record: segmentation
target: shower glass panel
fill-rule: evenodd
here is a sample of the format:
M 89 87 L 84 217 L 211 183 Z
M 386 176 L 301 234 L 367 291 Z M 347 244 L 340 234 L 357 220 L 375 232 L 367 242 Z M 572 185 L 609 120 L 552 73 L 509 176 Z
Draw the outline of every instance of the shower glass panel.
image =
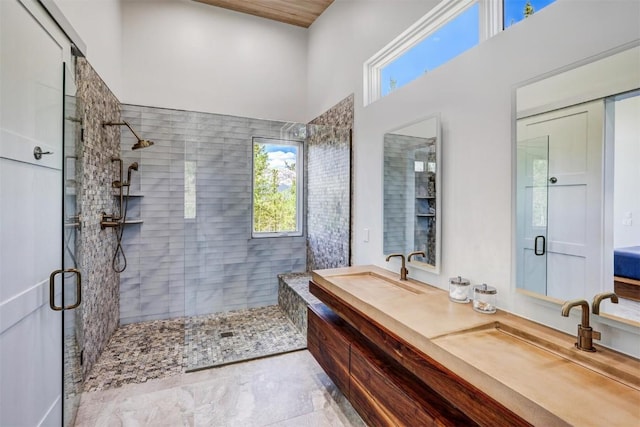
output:
M 63 269 L 78 269 L 78 251 L 80 239 L 80 209 L 76 197 L 81 187 L 82 174 L 78 161 L 78 152 L 81 141 L 81 107 L 76 96 L 75 73 L 75 63 L 65 64 L 64 81 L 64 111 L 63 134 L 64 152 L 63 175 L 64 179 L 63 222 L 64 237 L 63 246 Z M 81 353 L 82 333 L 80 317 L 82 312 L 82 308 L 62 311 L 63 325 L 63 426 L 73 426 L 80 401 L 82 389 Z M 63 306 L 73 305 L 77 298 L 76 287 L 77 276 L 73 274 L 65 274 L 63 278 L 64 284 L 64 297 Z
M 517 193 L 516 198 L 517 208 L 517 252 L 516 256 L 517 268 L 517 287 L 524 290 L 546 295 L 547 281 L 547 223 L 548 199 L 549 138 L 547 136 L 517 142 Z
M 307 238 L 312 226 L 333 232 L 334 241 L 328 238 L 322 244 L 331 252 L 339 253 L 342 265 L 349 265 L 350 162 L 350 130 L 336 130 L 331 127 L 218 115 L 193 113 L 190 124 L 194 130 L 185 136 L 182 169 L 184 197 L 184 297 L 186 370 L 190 371 L 287 351 L 283 343 L 267 334 L 253 338 L 256 342 L 247 350 L 243 349 L 245 337 L 253 333 L 245 331 L 240 334 L 231 320 L 221 327 L 216 314 L 278 305 L 278 274 L 307 271 Z M 254 168 L 255 139 L 271 141 L 271 145 L 261 153 L 268 165 L 272 201 L 278 211 L 278 200 L 288 200 L 294 193 L 303 203 L 298 204 L 302 233 L 269 233 L 253 235 L 254 171 L 266 168 Z M 336 199 L 337 208 L 323 208 L 330 212 L 325 218 L 339 211 L 347 218 L 342 221 L 342 231 L 334 222 L 328 227 L 317 225 L 323 219 L 316 216 L 311 220 L 306 201 L 313 192 L 322 192 L 324 196 Z M 311 178 L 323 174 L 327 177 L 320 188 L 309 188 Z M 299 146 L 304 157 L 296 157 L 286 150 L 276 147 Z M 336 173 L 336 168 L 343 168 L 347 178 L 347 185 L 342 185 Z M 322 156 L 331 155 L 344 161 L 318 161 Z M 257 317 L 246 321 L 258 323 L 268 321 Z M 261 205 L 269 204 L 262 198 Z M 297 187 L 300 179 L 305 183 Z
M 257 137 L 281 141 L 304 142 L 307 130 L 304 124 L 271 121 L 229 116 L 207 115 L 194 118 L 204 130 L 197 135 L 186 137 L 183 166 L 184 179 L 185 327 L 185 344 L 188 371 L 227 362 L 242 356 L 234 349 L 223 350 L 215 344 L 221 340 L 233 341 L 238 339 L 231 329 L 222 331 L 212 325 L 216 314 L 277 304 L 277 274 L 305 270 L 306 264 L 305 235 L 264 238 L 252 238 L 253 174 L 253 139 Z M 286 186 L 289 176 L 283 173 L 275 177 L 277 189 Z

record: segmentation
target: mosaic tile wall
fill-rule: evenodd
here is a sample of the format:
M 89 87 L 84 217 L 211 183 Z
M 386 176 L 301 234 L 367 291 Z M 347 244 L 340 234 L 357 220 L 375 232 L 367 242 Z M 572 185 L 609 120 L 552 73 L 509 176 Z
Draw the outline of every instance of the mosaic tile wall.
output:
M 139 171 L 133 173 L 131 192 L 138 197 L 130 198 L 129 219 L 141 219 L 143 223 L 126 226 L 123 244 L 130 266 L 121 274 L 120 295 L 120 321 L 124 323 L 206 314 L 275 304 L 277 300 L 278 274 L 306 270 L 305 237 L 251 239 L 251 193 L 252 177 L 251 160 L 253 136 L 301 139 L 305 125 L 232 116 L 129 105 L 122 105 L 122 115 L 143 138 L 155 141 L 155 146 L 132 152 L 129 147 L 136 141 L 131 135 L 123 132 L 122 151 L 125 167 L 134 161 L 139 162 Z M 185 218 L 185 164 L 195 166 L 196 210 L 195 218 Z
M 328 125 L 345 128 L 353 128 L 354 118 L 354 95 L 352 94 L 342 100 L 325 112 L 310 122 L 310 124 L 323 125 Z
M 279 275 L 278 305 L 286 314 L 300 332 L 306 336 L 308 322 L 307 317 L 307 306 L 317 304 L 321 302 L 318 298 L 311 294 L 309 290 L 309 282 L 311 279 L 311 274 L 307 273 L 289 273 Z
M 84 354 L 83 375 L 87 374 L 99 356 L 118 325 L 119 317 L 119 276 L 111 269 L 111 261 L 116 242 L 113 229 L 100 230 L 101 212 L 111 213 L 116 208 L 111 186 L 115 176 L 115 169 L 110 157 L 119 155 L 119 128 L 102 128 L 102 122 L 106 120 L 120 120 L 120 103 L 85 59 L 78 58 L 76 69 L 76 78 L 78 105 L 80 109 L 77 116 L 81 118 L 84 131 L 84 139 L 82 144 L 78 144 L 77 153 L 78 159 L 76 173 L 80 184 L 77 190 L 77 211 L 80 215 L 80 227 L 76 257 L 79 268 L 82 272 L 83 299 L 82 304 L 76 312 L 78 341 Z
M 354 97 L 350 95 L 322 115 L 312 121 L 311 124 L 330 126 L 311 127 L 307 145 L 307 270 L 341 267 L 350 265 L 351 217 L 351 130 L 353 125 Z
M 427 153 L 427 146 L 434 143 L 432 139 L 422 138 L 393 134 L 386 134 L 384 141 L 384 230 L 383 250 L 385 254 L 398 253 L 406 254 L 415 250 L 423 250 L 427 255 L 426 259 L 417 259 L 435 265 L 435 174 L 426 170 L 426 163 L 430 161 L 435 162 L 435 152 Z M 425 172 L 416 173 L 415 167 L 416 160 L 422 162 Z

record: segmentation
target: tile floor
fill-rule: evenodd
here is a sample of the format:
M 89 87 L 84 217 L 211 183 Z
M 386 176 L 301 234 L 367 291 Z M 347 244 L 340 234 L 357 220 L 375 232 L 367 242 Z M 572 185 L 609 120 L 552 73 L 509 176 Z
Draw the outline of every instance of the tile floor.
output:
M 190 370 L 242 361 L 306 348 L 306 340 L 280 308 L 276 305 L 195 317 L 161 320 L 124 325 L 117 330 L 84 382 L 84 392 L 100 391 L 180 374 Z
M 280 427 L 327 426 L 364 426 L 365 424 L 312 357 L 308 351 L 304 350 L 266 358 L 153 380 L 140 384 L 128 384 L 121 387 L 83 394 L 75 425 L 84 427 L 131 426 L 197 426 L 239 426 L 276 426 Z
M 278 305 L 187 318 L 185 322 L 185 337 L 186 371 L 215 366 L 302 349 L 306 348 L 306 337 L 302 335 Z

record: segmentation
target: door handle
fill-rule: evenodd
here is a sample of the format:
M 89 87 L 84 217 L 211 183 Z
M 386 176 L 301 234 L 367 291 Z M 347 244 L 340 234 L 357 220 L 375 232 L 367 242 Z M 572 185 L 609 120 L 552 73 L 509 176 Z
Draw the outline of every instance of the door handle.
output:
M 36 145 L 33 151 L 33 155 L 36 160 L 40 160 L 41 159 L 43 155 L 50 155 L 54 153 L 50 151 L 43 151 L 41 147 Z
M 544 236 L 540 235 L 535 237 L 534 244 L 534 254 L 537 256 L 543 256 L 546 252 L 546 240 Z M 538 243 L 541 238 L 542 245 L 542 249 L 540 252 L 538 251 L 539 245 Z
M 50 275 L 49 282 L 50 297 L 49 302 L 50 308 L 55 311 L 71 310 L 77 308 L 81 303 L 81 272 L 74 268 L 69 269 L 61 269 L 53 271 Z M 55 276 L 61 273 L 72 273 L 76 275 L 76 299 L 74 303 L 68 306 L 64 306 L 64 297 L 63 298 L 63 306 L 59 306 L 55 304 L 54 298 L 55 292 Z M 64 296 L 64 279 L 63 282 L 63 289 L 62 295 Z

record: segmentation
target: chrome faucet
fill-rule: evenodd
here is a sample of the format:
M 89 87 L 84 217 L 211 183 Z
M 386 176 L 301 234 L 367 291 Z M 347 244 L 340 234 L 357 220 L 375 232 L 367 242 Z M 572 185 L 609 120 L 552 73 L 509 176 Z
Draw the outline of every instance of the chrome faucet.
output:
M 386 259 L 387 263 L 392 257 L 400 257 L 401 259 L 400 280 L 407 280 L 408 269 L 406 267 L 405 261 L 405 257 L 403 254 L 395 253 L 387 256 Z
M 585 300 L 571 300 L 565 302 L 562 306 L 561 313 L 563 317 L 568 317 L 570 311 L 573 307 L 580 306 L 582 310 L 582 318 L 581 322 L 578 326 L 577 339 L 575 346 L 580 350 L 592 352 L 597 351 L 593 345 L 593 339 L 600 340 L 601 336 L 600 332 L 594 331 L 589 325 L 589 303 Z
M 601 302 L 605 299 L 610 298 L 612 302 L 617 304 L 618 302 L 618 297 L 615 293 L 609 292 L 605 293 L 600 293 L 595 295 L 592 304 L 592 313 L 598 315 L 600 314 L 600 306 Z
M 426 255 L 424 251 L 415 251 L 408 254 L 407 261 L 410 262 L 413 256 L 417 256 L 419 255 L 423 257 L 426 257 Z

